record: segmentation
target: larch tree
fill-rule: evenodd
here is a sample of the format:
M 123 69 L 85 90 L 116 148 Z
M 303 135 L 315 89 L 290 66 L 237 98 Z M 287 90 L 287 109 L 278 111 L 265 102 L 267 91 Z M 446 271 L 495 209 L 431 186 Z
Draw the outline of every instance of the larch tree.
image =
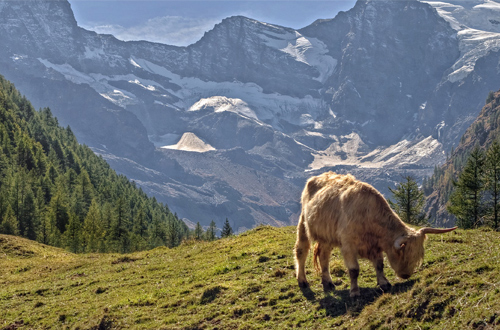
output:
M 486 158 L 484 153 L 477 145 L 467 159 L 466 164 L 463 170 L 460 174 L 457 181 L 452 182 L 455 188 L 450 197 L 449 204 L 446 209 L 457 218 L 457 224 L 460 228 L 467 229 L 473 228 L 478 226 L 484 213 L 484 208 L 482 204 L 482 200 L 485 183 L 485 174 L 484 176 Z
M 499 201 L 500 203 L 500 144 L 496 141 L 494 141 L 487 151 L 486 158 L 486 187 L 487 191 L 491 196 L 491 202 L 489 203 L 488 212 L 491 219 L 493 228 L 495 229 L 499 228 L 500 206 Z
M 403 181 L 397 184 L 395 189 L 389 188 L 389 189 L 393 195 L 393 200 L 388 201 L 390 205 L 404 222 L 415 225 L 422 225 L 427 223 L 423 210 L 425 203 L 425 199 L 423 191 L 418 186 L 417 182 L 410 176 L 405 176 Z
M 194 234 L 194 238 L 197 240 L 201 240 L 203 237 L 204 232 L 202 227 L 200 223 L 198 221 L 195 227 Z
M 226 218 L 224 225 L 222 229 L 221 236 L 221 238 L 228 237 L 232 235 L 233 235 L 233 230 L 231 226 L 230 225 L 228 218 Z

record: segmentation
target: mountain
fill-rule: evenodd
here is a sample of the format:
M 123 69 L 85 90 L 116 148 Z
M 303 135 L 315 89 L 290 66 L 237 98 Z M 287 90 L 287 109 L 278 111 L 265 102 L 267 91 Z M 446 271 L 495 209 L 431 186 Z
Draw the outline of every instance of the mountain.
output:
M 500 90 L 495 93 L 491 92 L 487 99 L 486 103 L 478 116 L 465 132 L 456 148 L 444 164 L 440 167 L 435 169 L 434 175 L 428 180 L 424 186 L 428 193 L 426 211 L 429 216 L 437 220 L 437 222 L 445 225 L 454 221 L 454 218 L 447 212 L 446 207 L 451 193 L 453 189 L 453 181 L 458 179 L 459 173 L 463 170 L 467 159 L 473 149 L 477 146 L 485 151 L 489 148 L 494 141 L 500 139 Z
M 75 254 L 14 236 L 0 235 L 0 293 L 0 317 L 4 329 L 74 328 L 91 329 L 240 329 L 275 329 L 294 328 L 317 329 L 439 329 L 497 329 L 500 325 L 498 283 L 500 279 L 500 237 L 492 230 L 459 230 L 443 235 L 429 235 L 424 262 L 409 280 L 399 280 L 389 266 L 384 271 L 393 285 L 391 292 L 383 292 L 376 286 L 375 273 L 370 262 L 362 259 L 359 280 L 362 295 L 356 299 L 349 298 L 349 275 L 339 254 L 335 252 L 330 263 L 336 290 L 324 294 L 319 276 L 308 265 L 310 288 L 300 290 L 294 277 L 292 251 L 296 236 L 294 227 L 277 228 L 261 226 L 240 235 L 211 242 L 188 242 L 172 249 L 160 247 L 153 250 L 124 255 L 110 254 Z
M 327 20 L 319 20 L 302 29 L 296 30 L 237 16 L 225 19 L 195 43 L 184 48 L 142 41 L 124 42 L 109 35 L 100 35 L 78 27 L 68 2 L 64 0 L 5 1 L 0 0 L 0 71 L 39 107 L 50 106 L 63 125 L 70 124 L 76 136 L 104 158 L 118 171 L 125 174 L 188 221 L 206 224 L 213 219 L 220 227 L 226 217 L 233 221 L 235 230 L 249 229 L 257 223 L 284 225 L 296 222 L 300 211 L 299 195 L 307 176 L 327 170 L 352 173 L 386 193 L 405 174 L 421 179 L 432 174 L 434 166 L 445 161 L 445 151 L 454 145 L 479 112 L 489 91 L 498 89 L 498 70 L 492 70 L 499 62 L 500 31 L 495 19 L 500 10 L 498 2 L 487 0 L 437 2 L 433 1 L 358 1 L 352 9 Z

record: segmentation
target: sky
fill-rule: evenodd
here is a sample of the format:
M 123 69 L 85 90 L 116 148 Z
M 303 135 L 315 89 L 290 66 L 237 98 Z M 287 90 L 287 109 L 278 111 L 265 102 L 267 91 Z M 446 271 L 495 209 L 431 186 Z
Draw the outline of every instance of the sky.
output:
M 255 1 L 238 0 L 234 1 L 203 1 L 187 0 L 181 1 L 159 0 L 69 0 L 79 26 L 101 33 L 112 34 L 120 40 L 145 40 L 180 46 L 186 46 L 199 40 L 206 31 L 210 30 L 228 16 L 241 15 L 268 23 L 299 29 L 308 25 L 317 19 L 334 18 L 339 11 L 346 11 L 354 6 L 356 0 L 333 0 L 327 1 L 311 0 L 279 1 L 281 0 Z

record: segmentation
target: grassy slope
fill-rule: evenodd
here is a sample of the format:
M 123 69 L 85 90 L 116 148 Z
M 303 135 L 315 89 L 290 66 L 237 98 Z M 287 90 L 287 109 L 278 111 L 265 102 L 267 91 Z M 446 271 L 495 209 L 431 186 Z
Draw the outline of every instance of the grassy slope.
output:
M 461 231 L 443 235 L 433 235 L 427 240 L 425 262 L 409 281 L 398 280 L 388 266 L 385 273 L 394 286 L 391 293 L 384 294 L 377 289 L 374 270 L 368 262 L 362 260 L 360 282 L 363 297 L 352 301 L 347 293 L 349 280 L 337 249 L 331 261 L 332 271 L 338 289 L 332 293 L 323 293 L 319 277 L 312 270 L 310 258 L 308 262 L 310 289 L 300 290 L 294 278 L 292 250 L 295 238 L 295 228 L 259 227 L 239 236 L 212 242 L 190 242 L 173 249 L 162 248 L 127 255 L 109 254 L 74 255 L 65 251 L 16 237 L 0 235 L 0 329 L 35 328 L 48 328 L 113 329 L 117 328 L 186 329 L 266 329 L 299 327 L 313 329 L 329 328 L 386 329 L 426 329 L 487 329 L 500 328 L 500 233 L 485 230 Z

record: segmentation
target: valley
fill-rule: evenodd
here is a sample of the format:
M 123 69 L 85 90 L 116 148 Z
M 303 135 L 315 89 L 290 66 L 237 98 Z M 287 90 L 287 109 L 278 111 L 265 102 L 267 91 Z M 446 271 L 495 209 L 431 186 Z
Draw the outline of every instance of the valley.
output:
M 3 0 L 0 4 L 0 42 L 5 46 L 0 51 L 0 73 L 15 84 L 37 108 L 49 106 L 63 125 L 70 125 L 78 139 L 107 160 L 113 167 L 164 203 L 189 223 L 216 221 L 219 228 L 226 217 L 233 221 L 235 230 L 242 232 L 258 224 L 287 225 L 296 223 L 300 209 L 299 197 L 304 183 L 309 176 L 328 170 L 351 173 L 373 185 L 388 197 L 388 187 L 393 187 L 403 175 L 413 175 L 419 182 L 433 173 L 434 166 L 445 163 L 446 156 L 478 114 L 489 91 L 498 89 L 499 67 L 500 29 L 494 18 L 500 13 L 500 4 L 490 0 L 452 1 L 358 1 L 352 9 L 297 30 L 238 16 L 226 18 L 191 46 L 179 47 L 140 41 L 123 42 L 110 35 L 101 35 L 79 28 L 68 1 L 36 1 L 29 5 Z

